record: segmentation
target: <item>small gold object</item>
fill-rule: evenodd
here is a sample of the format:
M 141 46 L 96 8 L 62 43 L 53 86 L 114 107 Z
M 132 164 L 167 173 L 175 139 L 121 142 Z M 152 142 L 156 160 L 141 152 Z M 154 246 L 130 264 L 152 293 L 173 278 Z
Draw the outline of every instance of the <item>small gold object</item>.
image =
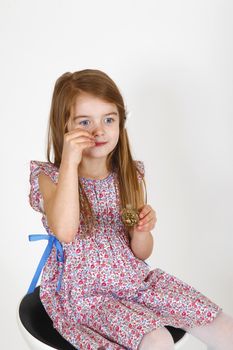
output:
M 139 220 L 139 211 L 135 209 L 133 209 L 131 204 L 127 204 L 126 207 L 127 208 L 123 208 L 122 213 L 122 220 L 126 226 L 133 226 L 137 224 Z

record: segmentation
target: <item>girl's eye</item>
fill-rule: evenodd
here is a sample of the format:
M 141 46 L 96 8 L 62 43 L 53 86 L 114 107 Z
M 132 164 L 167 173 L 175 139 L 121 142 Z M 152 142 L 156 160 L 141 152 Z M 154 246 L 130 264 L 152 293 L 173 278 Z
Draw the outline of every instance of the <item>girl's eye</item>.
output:
M 109 117 L 105 119 L 110 120 L 114 121 L 115 120 L 111 117 Z
M 88 122 L 88 120 L 84 120 L 79 123 L 80 124 L 84 126 L 87 126 L 87 124 L 81 124 L 87 122 Z

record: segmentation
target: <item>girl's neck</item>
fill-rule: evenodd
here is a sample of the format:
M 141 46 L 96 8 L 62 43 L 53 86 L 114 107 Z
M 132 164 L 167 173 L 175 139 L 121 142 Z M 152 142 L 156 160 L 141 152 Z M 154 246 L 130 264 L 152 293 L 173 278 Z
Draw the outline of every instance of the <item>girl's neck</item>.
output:
M 89 163 L 80 163 L 79 167 L 78 168 L 78 176 L 81 177 L 92 179 L 103 179 L 107 177 L 109 175 L 110 171 L 107 169 L 106 164 L 107 163 L 101 165 L 100 163 L 97 167 L 97 164 Z
M 107 178 L 110 173 L 111 172 L 107 171 L 104 173 L 100 173 L 102 174 L 98 173 L 99 174 L 82 173 L 81 172 L 81 175 L 79 171 L 78 176 L 82 178 L 86 178 L 96 180 L 101 180 Z

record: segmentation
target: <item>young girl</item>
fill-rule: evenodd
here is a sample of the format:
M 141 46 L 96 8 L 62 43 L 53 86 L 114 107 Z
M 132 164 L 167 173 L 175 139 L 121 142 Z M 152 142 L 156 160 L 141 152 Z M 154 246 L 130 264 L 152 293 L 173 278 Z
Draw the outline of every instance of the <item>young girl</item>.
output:
M 145 350 L 169 350 L 174 348 L 173 340 L 165 325 L 181 328 L 194 335 L 215 350 L 233 350 L 233 319 L 224 313 L 219 306 L 188 284 L 158 268 L 151 270 L 145 260 L 151 255 L 153 247 L 153 237 L 151 233 L 156 223 L 156 214 L 154 209 L 146 203 L 145 194 L 144 166 L 142 161 L 133 160 L 125 124 L 127 115 L 121 93 L 109 76 L 98 70 L 87 69 L 76 72 L 63 74 L 56 82 L 52 98 L 48 134 L 47 162 L 39 161 L 30 161 L 30 181 L 31 187 L 29 197 L 31 207 L 43 214 L 42 221 L 48 235 L 30 236 L 31 240 L 46 238 L 49 242 L 45 253 L 27 293 L 34 291 L 40 271 L 44 265 L 40 288 L 40 298 L 57 331 L 77 349 L 106 350 L 136 349 Z M 51 161 L 51 149 L 55 158 Z

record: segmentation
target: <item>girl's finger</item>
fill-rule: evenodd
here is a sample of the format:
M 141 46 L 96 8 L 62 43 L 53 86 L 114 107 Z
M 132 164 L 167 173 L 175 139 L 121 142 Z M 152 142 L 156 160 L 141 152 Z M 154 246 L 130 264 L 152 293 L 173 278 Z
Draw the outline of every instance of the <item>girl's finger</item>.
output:
M 139 225 L 141 225 L 145 223 L 149 222 L 154 219 L 156 219 L 156 218 L 152 212 L 151 214 L 146 217 L 146 219 L 144 219 L 144 218 L 139 221 Z
M 65 135 L 67 140 L 69 140 L 73 139 L 77 137 L 83 136 L 91 139 L 94 139 L 94 136 L 89 133 L 88 131 L 81 129 L 76 129 L 69 132 L 69 133 Z
M 140 218 L 147 216 L 151 211 L 150 209 L 146 208 L 144 208 L 139 215 Z
M 153 217 L 152 219 L 149 219 L 151 220 L 144 222 L 146 223 L 138 224 L 138 228 L 140 229 L 144 228 L 143 229 L 148 226 L 152 224 L 153 222 L 155 225 L 156 221 Z

